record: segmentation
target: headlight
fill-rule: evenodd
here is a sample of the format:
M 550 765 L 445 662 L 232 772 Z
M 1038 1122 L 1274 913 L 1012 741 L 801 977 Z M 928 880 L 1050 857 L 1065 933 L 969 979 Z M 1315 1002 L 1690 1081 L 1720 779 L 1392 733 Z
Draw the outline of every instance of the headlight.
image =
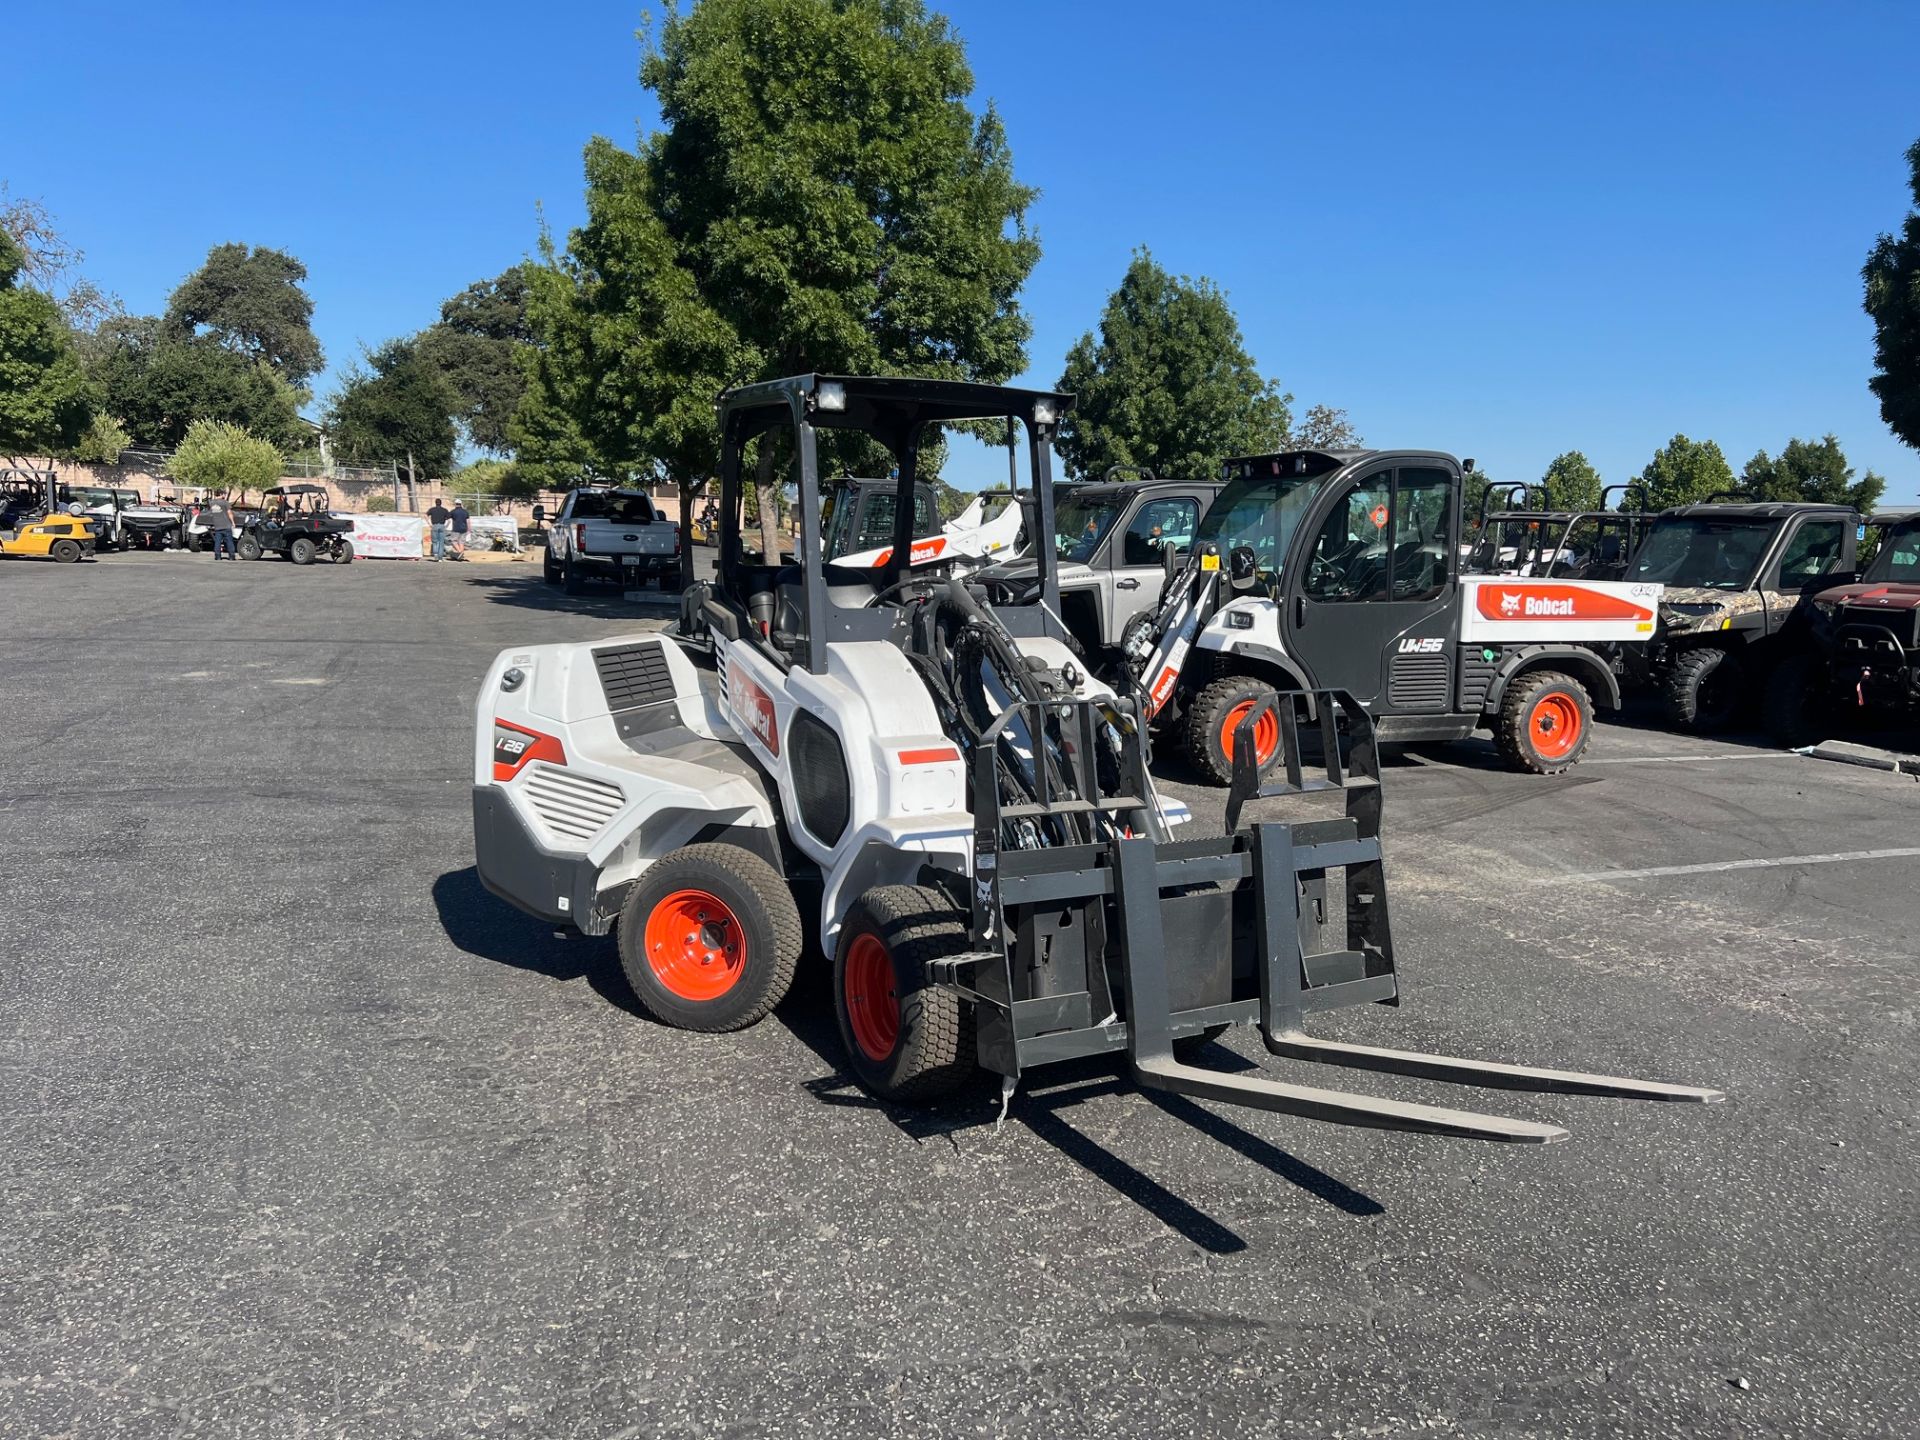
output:
M 1224 620 L 1227 627 L 1242 630 L 1251 630 L 1253 626 L 1253 617 L 1250 611 L 1231 610 L 1224 613 Z

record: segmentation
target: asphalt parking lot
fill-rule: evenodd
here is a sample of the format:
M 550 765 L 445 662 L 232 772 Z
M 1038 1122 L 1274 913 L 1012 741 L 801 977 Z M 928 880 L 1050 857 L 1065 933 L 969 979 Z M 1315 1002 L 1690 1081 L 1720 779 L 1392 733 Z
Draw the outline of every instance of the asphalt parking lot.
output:
M 1920 847 L 1914 779 L 1610 724 L 1579 771 L 1551 781 L 1502 773 L 1484 743 L 1394 761 L 1385 798 L 1390 892 L 1408 1003 L 1326 1022 L 1323 1033 L 1374 1043 L 1721 1086 L 1730 1099 L 1713 1108 L 1510 1095 L 1335 1073 L 1318 1081 L 1558 1122 L 1573 1138 L 1538 1150 L 1416 1138 L 1152 1098 L 1084 1068 L 1022 1091 L 998 1134 L 987 1102 L 918 1116 L 878 1108 L 846 1079 L 817 969 L 771 1021 L 732 1037 L 670 1032 L 637 1015 L 608 940 L 564 940 L 485 895 L 473 875 L 467 786 L 474 686 L 498 647 L 636 629 L 634 606 L 546 590 L 534 565 L 238 565 L 166 553 L 0 568 L 8 745 L 0 756 L 0 868 L 11 880 L 0 974 L 0 1434 L 361 1436 L 1775 1435 L 1911 1435 L 1920 1421 L 1920 1222 L 1915 1162 L 1920 859 L 1833 857 Z M 1212 1062 L 1243 1065 L 1258 1049 L 1240 1034 Z

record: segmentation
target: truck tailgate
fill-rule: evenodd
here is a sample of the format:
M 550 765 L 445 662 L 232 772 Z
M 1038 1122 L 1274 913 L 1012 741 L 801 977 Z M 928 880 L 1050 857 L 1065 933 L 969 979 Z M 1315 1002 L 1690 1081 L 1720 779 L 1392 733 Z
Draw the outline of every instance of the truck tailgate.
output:
M 615 558 L 627 556 L 666 557 L 677 552 L 678 527 L 664 520 L 642 525 L 621 525 L 602 520 L 575 521 L 575 545 L 580 554 L 590 557 Z

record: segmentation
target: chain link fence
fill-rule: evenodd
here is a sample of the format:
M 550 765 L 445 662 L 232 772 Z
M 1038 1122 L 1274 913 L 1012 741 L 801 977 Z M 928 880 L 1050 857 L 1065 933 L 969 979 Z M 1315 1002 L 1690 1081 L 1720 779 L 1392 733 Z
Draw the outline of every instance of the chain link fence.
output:
M 370 467 L 343 465 L 324 465 L 304 461 L 282 462 L 282 477 L 289 480 L 326 480 L 371 486 L 382 485 L 391 490 L 398 478 L 394 467 Z M 121 451 L 116 464 L 124 468 L 134 468 L 152 475 L 164 475 L 173 452 L 147 449 L 129 449 Z

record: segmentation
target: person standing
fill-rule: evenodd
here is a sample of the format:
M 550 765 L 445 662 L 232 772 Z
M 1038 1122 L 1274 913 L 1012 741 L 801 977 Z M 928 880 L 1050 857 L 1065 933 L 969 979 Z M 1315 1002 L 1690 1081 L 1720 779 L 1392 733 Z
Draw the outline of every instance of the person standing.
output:
M 219 492 L 212 497 L 201 517 L 212 539 L 215 562 L 222 559 L 237 560 L 233 519 L 225 492 Z
M 431 529 L 431 560 L 438 562 L 446 557 L 451 513 L 437 497 L 427 514 Z
M 470 526 L 470 516 L 464 505 L 463 501 L 456 497 L 455 504 L 450 516 L 454 560 L 464 561 Z

